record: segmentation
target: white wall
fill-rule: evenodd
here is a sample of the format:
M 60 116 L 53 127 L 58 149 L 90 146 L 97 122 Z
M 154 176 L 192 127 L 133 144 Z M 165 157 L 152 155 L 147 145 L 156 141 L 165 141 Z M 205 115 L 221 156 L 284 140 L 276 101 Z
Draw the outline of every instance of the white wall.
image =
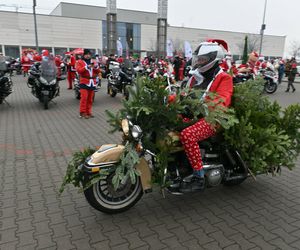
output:
M 44 15 L 37 15 L 38 35 L 39 46 L 52 47 L 69 47 L 74 48 L 79 47 L 97 49 L 102 48 L 102 24 L 100 20 L 78 19 Z M 34 26 L 33 15 L 29 14 L 10 12 L 0 12 L 0 44 L 8 45 L 35 46 Z
M 191 43 L 192 49 L 195 49 L 200 42 L 205 40 L 209 38 L 220 39 L 225 40 L 229 45 L 230 50 L 232 54 L 240 54 L 240 50 L 238 44 L 244 43 L 244 39 L 247 34 L 238 32 L 219 31 L 211 30 L 205 30 L 188 28 L 178 27 L 168 27 L 168 39 L 170 39 L 175 43 L 180 43 L 182 48 L 184 41 L 188 41 Z M 275 56 L 282 57 L 283 55 L 285 43 L 285 36 L 273 36 L 265 35 L 264 37 L 262 53 L 264 55 L 271 56 Z M 260 35 L 249 35 L 256 38 L 259 45 Z

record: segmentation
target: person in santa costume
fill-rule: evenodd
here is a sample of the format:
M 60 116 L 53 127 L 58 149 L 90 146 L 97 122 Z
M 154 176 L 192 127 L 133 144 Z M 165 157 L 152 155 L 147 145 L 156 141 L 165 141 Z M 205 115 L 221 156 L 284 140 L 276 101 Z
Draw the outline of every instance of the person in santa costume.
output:
M 258 60 L 259 56 L 257 52 L 253 51 L 248 56 L 248 62 L 245 64 L 241 64 L 238 69 L 239 73 L 248 73 L 256 75 L 258 74 L 259 67 L 256 64 Z
M 92 107 L 94 95 L 94 92 L 96 88 L 97 84 L 96 79 L 99 73 L 100 73 L 100 69 L 97 63 L 91 59 L 91 53 L 88 49 L 84 49 L 83 58 L 77 61 L 76 65 L 76 69 L 80 77 L 80 92 L 81 96 L 80 103 L 80 118 L 86 118 L 84 119 L 92 118 L 94 117 L 92 113 Z
M 29 53 L 25 52 L 22 57 L 21 60 L 22 68 L 24 77 L 28 75 L 28 72 L 32 64 L 32 63 L 29 56 L 28 57 Z
M 72 89 L 73 87 L 73 83 L 75 79 L 76 71 L 75 67 L 76 61 L 75 57 L 71 54 L 68 54 L 67 53 L 65 62 L 67 66 L 67 77 L 68 85 L 68 89 Z
M 205 90 L 204 94 L 201 99 L 212 101 L 220 105 L 227 107 L 231 104 L 231 98 L 233 94 L 233 80 L 231 76 L 223 71 L 219 65 L 224 57 L 224 52 L 223 48 L 228 47 L 226 42 L 221 40 L 215 40 L 215 43 L 213 39 L 208 42 L 204 42 L 200 44 L 193 54 L 192 66 L 194 70 L 188 86 L 196 85 L 199 88 Z M 180 137 L 181 142 L 183 145 L 185 152 L 194 171 L 192 176 L 182 183 L 179 191 L 186 192 L 200 190 L 204 189 L 205 183 L 203 164 L 200 150 L 198 142 L 206 139 L 216 134 L 216 127 L 207 122 L 203 117 L 194 124 L 186 128 L 181 132 Z M 208 97 L 208 93 L 216 93 L 216 97 L 212 100 Z M 222 45 L 226 43 L 225 47 Z

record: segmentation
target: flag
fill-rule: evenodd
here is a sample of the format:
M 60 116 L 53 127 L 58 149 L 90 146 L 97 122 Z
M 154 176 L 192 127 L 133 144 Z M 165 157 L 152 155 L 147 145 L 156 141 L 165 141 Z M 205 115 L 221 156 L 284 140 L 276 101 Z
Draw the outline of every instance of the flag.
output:
M 185 41 L 184 44 L 185 52 L 185 56 L 187 59 L 188 60 L 192 58 L 192 49 L 190 43 L 187 41 Z
M 167 57 L 173 57 L 173 44 L 171 40 L 169 38 L 167 41 L 167 49 L 166 47 L 167 53 Z
M 118 56 L 122 56 L 123 52 L 123 47 L 121 41 L 117 40 L 117 54 Z

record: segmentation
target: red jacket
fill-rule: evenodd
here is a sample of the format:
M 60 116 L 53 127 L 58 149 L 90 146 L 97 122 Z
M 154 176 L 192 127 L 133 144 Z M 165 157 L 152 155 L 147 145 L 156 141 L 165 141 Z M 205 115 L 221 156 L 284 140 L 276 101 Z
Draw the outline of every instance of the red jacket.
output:
M 83 84 L 91 88 L 96 87 L 96 79 L 98 75 L 100 72 L 98 65 L 95 65 L 95 67 L 90 69 L 85 61 L 80 59 L 80 60 L 77 61 L 76 65 L 76 69 L 80 77 L 80 84 Z
M 216 93 L 217 95 L 213 101 L 218 103 L 221 98 L 223 101 L 221 104 L 227 107 L 230 106 L 231 102 L 231 98 L 233 94 L 233 82 L 232 78 L 229 74 L 222 71 L 221 73 L 217 74 L 211 86 L 210 87 L 208 92 Z M 197 82 L 195 78 L 193 77 L 192 76 L 191 82 L 191 86 L 192 86 Z M 209 96 L 206 96 L 206 99 L 209 100 Z
M 67 60 L 67 70 L 73 72 L 77 71 L 76 70 L 75 67 L 76 63 L 76 59 L 75 58 L 72 54 L 70 58 L 70 59 Z
M 217 97 L 213 100 L 215 101 L 219 101 L 221 98 L 224 102 L 222 104 L 227 107 L 230 106 L 231 102 L 231 98 L 233 94 L 233 82 L 232 77 L 228 74 L 224 72 L 221 72 L 221 73 L 217 75 L 209 90 L 209 92 L 212 92 L 217 94 Z

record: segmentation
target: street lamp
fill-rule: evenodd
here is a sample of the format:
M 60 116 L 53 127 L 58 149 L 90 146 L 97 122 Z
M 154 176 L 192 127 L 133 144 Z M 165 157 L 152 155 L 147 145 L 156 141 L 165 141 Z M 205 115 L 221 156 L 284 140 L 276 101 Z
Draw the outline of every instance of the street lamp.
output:
M 34 22 L 35 34 L 36 50 L 39 54 L 38 38 L 37 31 L 37 27 L 36 14 L 35 10 L 36 4 L 36 0 L 33 0 L 33 10 Z
M 267 0 L 265 0 L 264 10 L 263 19 L 263 20 L 260 32 L 260 36 L 261 36 L 260 40 L 260 44 L 259 55 L 261 55 L 262 51 L 262 45 L 263 41 L 264 31 L 266 28 L 265 20 L 266 10 L 267 4 Z

